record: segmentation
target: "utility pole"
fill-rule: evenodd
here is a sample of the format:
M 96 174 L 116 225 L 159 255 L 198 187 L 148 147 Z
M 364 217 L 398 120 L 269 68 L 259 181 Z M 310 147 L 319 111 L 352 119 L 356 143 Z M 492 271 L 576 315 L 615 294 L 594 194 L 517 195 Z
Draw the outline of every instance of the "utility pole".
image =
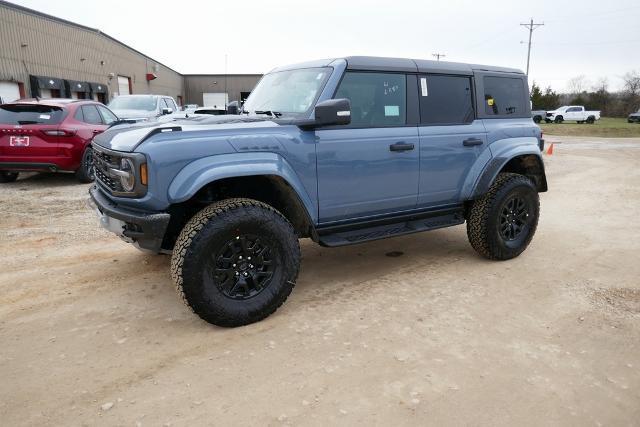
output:
M 532 34 L 535 29 L 539 27 L 544 25 L 544 23 L 534 23 L 533 18 L 532 20 L 531 18 L 529 23 L 521 23 L 520 25 L 525 27 L 529 29 L 528 49 L 527 58 L 526 74 L 528 77 L 529 71 L 530 58 L 531 46 Z
M 228 101 L 227 84 L 227 78 L 228 80 L 227 71 L 227 54 L 225 54 L 225 62 L 224 71 L 225 75 L 224 80 L 225 100 L 225 111 L 227 108 Z
M 432 56 L 435 57 L 436 57 L 437 61 L 439 61 L 441 57 L 445 57 L 447 55 L 440 53 L 433 53 Z

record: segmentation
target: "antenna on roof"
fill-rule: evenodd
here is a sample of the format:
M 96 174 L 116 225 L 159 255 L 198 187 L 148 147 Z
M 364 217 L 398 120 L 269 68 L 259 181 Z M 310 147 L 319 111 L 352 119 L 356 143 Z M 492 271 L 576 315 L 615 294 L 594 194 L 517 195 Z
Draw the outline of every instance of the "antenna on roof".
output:
M 437 61 L 439 61 L 441 57 L 445 57 L 447 55 L 440 53 L 433 53 L 432 56 L 435 57 L 436 57 Z

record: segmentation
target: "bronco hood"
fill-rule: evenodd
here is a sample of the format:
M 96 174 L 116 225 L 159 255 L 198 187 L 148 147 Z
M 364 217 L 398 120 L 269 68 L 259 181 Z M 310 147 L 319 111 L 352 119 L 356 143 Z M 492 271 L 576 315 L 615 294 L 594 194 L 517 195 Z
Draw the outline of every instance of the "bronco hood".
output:
M 250 128 L 261 126 L 279 126 L 267 116 L 263 117 L 234 115 L 225 115 L 221 116 L 196 116 L 188 118 L 183 118 L 168 122 L 161 122 L 115 123 L 108 129 L 94 138 L 93 143 L 105 148 L 118 151 L 132 152 L 143 142 L 158 133 L 176 131 L 185 132 L 227 130 Z

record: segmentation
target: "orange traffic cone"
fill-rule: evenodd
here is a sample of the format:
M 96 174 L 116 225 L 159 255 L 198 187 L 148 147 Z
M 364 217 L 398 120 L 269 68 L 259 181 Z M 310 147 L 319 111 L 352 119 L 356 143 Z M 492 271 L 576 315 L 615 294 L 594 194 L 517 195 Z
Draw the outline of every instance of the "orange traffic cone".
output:
M 553 153 L 554 143 L 551 143 L 548 149 L 547 150 L 546 154 L 548 155 L 552 155 Z

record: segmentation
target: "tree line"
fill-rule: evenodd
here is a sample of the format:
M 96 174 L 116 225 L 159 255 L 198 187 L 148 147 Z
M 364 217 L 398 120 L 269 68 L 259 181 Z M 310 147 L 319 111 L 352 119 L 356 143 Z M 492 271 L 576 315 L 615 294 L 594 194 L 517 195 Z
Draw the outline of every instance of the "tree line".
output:
M 557 93 L 549 86 L 543 90 L 533 81 L 531 89 L 532 109 L 537 110 L 553 110 L 563 105 L 583 105 L 590 110 L 600 110 L 602 116 L 613 117 L 626 117 L 629 113 L 640 110 L 640 71 L 630 71 L 622 77 L 624 84 L 622 90 L 615 92 L 609 91 L 609 81 L 605 78 L 599 79 L 595 84 L 590 85 L 585 76 L 577 76 L 569 80 L 567 93 Z

